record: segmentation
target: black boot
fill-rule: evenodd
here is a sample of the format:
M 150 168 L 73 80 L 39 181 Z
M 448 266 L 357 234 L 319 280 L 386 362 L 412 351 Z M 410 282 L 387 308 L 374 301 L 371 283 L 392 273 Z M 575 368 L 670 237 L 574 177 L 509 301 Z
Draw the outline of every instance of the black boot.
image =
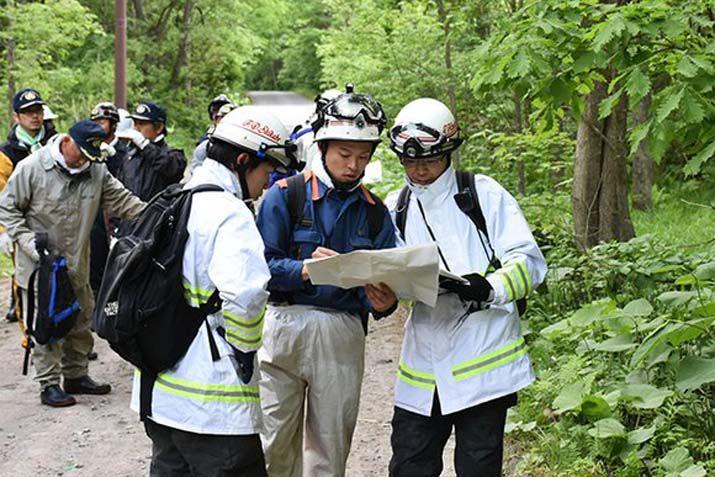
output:
M 43 390 L 40 395 L 41 403 L 53 407 L 67 407 L 76 404 L 75 398 L 69 395 L 61 389 L 59 385 L 50 385 Z
M 90 394 L 99 395 L 108 394 L 111 390 L 111 386 L 108 384 L 99 384 L 95 382 L 88 376 L 83 376 L 83 377 L 72 379 L 65 378 L 64 383 L 64 389 L 67 393 L 74 394 Z

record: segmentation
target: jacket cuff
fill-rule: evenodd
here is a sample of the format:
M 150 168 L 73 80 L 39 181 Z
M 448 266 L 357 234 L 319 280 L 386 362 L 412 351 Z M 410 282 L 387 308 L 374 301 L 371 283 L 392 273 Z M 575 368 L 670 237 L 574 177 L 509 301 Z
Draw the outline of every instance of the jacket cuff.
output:
M 375 320 L 378 320 L 388 316 L 395 312 L 399 305 L 399 300 L 396 300 L 394 304 L 389 308 L 383 312 L 379 312 L 371 308 L 370 312 Z
M 495 304 L 497 305 L 506 303 L 508 301 L 508 297 L 505 286 L 501 279 L 497 276 L 493 274 L 486 277 L 487 281 L 489 282 L 493 289 L 493 299 L 488 302 L 490 304 Z

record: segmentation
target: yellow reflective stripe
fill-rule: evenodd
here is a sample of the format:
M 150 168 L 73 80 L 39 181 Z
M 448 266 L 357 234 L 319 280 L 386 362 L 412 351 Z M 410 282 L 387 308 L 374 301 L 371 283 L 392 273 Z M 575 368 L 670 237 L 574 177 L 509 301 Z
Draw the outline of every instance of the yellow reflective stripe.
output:
M 528 348 L 523 337 L 518 339 L 502 347 L 480 356 L 476 358 L 459 364 L 452 368 L 452 373 L 455 380 L 460 380 L 489 371 L 515 360 L 526 353 Z
M 240 318 L 233 314 L 227 311 L 223 310 L 223 316 L 226 321 L 236 327 L 240 327 L 248 330 L 258 328 L 262 323 L 264 317 L 265 309 L 264 309 L 255 317 L 250 319 L 246 319 Z
M 259 391 L 258 386 L 207 384 L 194 382 L 172 376 L 165 373 L 160 373 L 155 382 L 155 386 L 165 392 L 175 395 L 205 402 L 259 402 Z M 135 369 L 135 375 L 140 375 L 139 371 Z
M 434 390 L 436 383 L 434 375 L 424 372 L 414 370 L 405 365 L 403 361 L 400 359 L 398 370 L 398 378 L 408 384 L 428 390 Z
M 516 264 L 517 270 L 525 286 L 525 296 L 531 291 L 532 285 L 531 278 L 524 262 L 521 261 Z
M 510 277 L 506 274 L 502 273 L 498 273 L 499 278 L 500 277 L 506 288 L 508 301 L 512 301 L 515 299 L 516 293 L 515 289 Z
M 237 343 L 252 347 L 259 347 L 262 341 L 262 334 L 259 334 L 256 338 L 252 339 L 243 337 L 233 331 L 233 328 L 226 328 L 226 336 L 230 342 L 237 342 Z
M 202 304 L 206 303 L 213 293 L 213 290 L 208 290 L 196 287 L 192 287 L 190 283 L 186 281 L 183 282 L 184 292 L 184 296 L 187 302 L 191 305 L 197 307 Z
M 250 331 L 245 331 L 240 329 L 233 326 L 226 322 L 225 330 L 229 331 L 238 336 L 240 336 L 246 339 L 250 339 L 256 337 L 260 337 L 263 331 L 262 327 L 256 328 Z

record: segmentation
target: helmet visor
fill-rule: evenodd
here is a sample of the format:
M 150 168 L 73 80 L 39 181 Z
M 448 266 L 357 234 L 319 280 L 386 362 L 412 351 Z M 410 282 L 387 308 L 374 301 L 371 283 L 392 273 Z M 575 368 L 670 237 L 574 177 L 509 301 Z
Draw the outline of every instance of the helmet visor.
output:
M 449 138 L 435 129 L 421 123 L 407 123 L 395 126 L 391 129 L 389 134 L 393 148 L 398 154 L 411 158 L 427 158 L 450 152 L 455 149 L 461 144 L 462 140 L 457 137 L 453 137 Z M 401 147 L 395 149 L 395 145 L 401 145 Z
M 363 118 L 368 122 L 383 124 L 386 120 L 384 113 L 380 104 L 371 97 L 366 95 L 356 94 L 342 94 L 326 106 L 326 114 L 338 118 L 353 120 L 362 114 Z

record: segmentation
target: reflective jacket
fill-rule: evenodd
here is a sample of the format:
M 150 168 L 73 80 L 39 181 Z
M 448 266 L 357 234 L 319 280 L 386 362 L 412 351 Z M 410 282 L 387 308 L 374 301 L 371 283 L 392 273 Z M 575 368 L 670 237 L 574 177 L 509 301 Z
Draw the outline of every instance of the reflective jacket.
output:
M 186 165 L 186 160 L 183 151 L 169 147 L 162 135 L 148 144 L 140 151 L 135 145 L 130 144 L 127 156 L 122 164 L 118 177 L 125 186 L 143 200 L 147 201 L 170 185 L 181 181 Z
M 259 371 L 256 365 L 251 382 L 241 383 L 236 370 L 236 362 L 229 343 L 244 352 L 256 351 L 262 342 L 263 314 L 268 294 L 265 290 L 270 274 L 264 258 L 264 247 L 250 211 L 241 199 L 241 189 L 235 175 L 218 162 L 208 159 L 196 171 L 185 187 L 189 188 L 204 184 L 214 184 L 223 187 L 225 192 L 205 192 L 194 195 L 187 227 L 189 234 L 183 258 L 182 272 L 186 297 L 189 303 L 197 307 L 208 299 L 217 287 L 222 299 L 222 310 L 209 316 L 209 326 L 219 350 L 220 359 L 213 362 L 207 326 L 201 326 L 187 353 L 174 368 L 159 375 L 153 389 L 151 419 L 160 424 L 194 433 L 231 435 L 254 434 L 260 432 L 261 414 L 258 390 Z M 139 410 L 139 372 L 135 376 L 131 409 Z M 226 340 L 216 331 L 219 326 L 225 330 Z
M 367 215 L 367 205 L 373 200 L 363 185 L 343 195 L 325 183 L 333 184 L 324 175 L 324 170 L 320 167 L 310 174 L 305 184 L 306 198 L 303 217 L 312 219 L 312 225 L 297 224 L 293 230 L 287 203 L 287 192 L 280 181 L 268 190 L 261 204 L 257 219 L 257 224 L 266 246 L 266 257 L 271 273 L 269 288 L 272 301 L 294 304 L 311 305 L 356 314 L 369 311 L 378 317 L 382 316 L 372 311 L 363 287 L 347 289 L 324 285 L 317 286 L 302 280 L 301 273 L 304 260 L 309 258 L 318 246 L 326 247 L 340 253 L 345 253 L 360 249 L 380 249 L 395 247 L 395 232 L 387 210 L 381 229 L 374 239 L 370 239 Z
M 427 186 L 408 185 L 412 191 L 407 213 L 404 242 L 409 245 L 433 242 L 424 218 L 429 224 L 450 271 L 460 275 L 476 272 L 485 275 L 494 289 L 494 299 L 488 309 L 469 313 L 468 306 L 454 293 L 441 292 L 434 308 L 421 303 L 415 303 L 406 326 L 396 384 L 396 406 L 426 416 L 430 416 L 434 391 L 438 392 L 443 414 L 450 414 L 514 392 L 532 382 L 534 375 L 520 329 L 520 322 L 514 301 L 541 283 L 547 270 L 545 261 L 514 198 L 494 180 L 486 176 L 476 174 L 476 187 L 491 243 L 503 266 L 495 272 L 487 273 L 489 259 L 474 223 L 458 207 L 453 197 L 458 192 L 454 170 L 450 167 L 435 182 Z M 387 201 L 393 211 L 396 204 L 397 194 L 392 194 Z M 422 204 L 424 219 L 417 201 Z
M 75 288 L 87 287 L 89 278 L 89 243 L 91 230 L 100 207 L 114 215 L 129 219 L 137 215 L 143 208 L 145 204 L 126 189 L 111 175 L 104 164 L 93 164 L 83 172 L 72 175 L 54 160 L 53 154 L 60 154 L 59 146 L 64 135 L 57 135 L 45 146 L 19 163 L 5 188 L 0 195 L 0 223 L 6 227 L 8 233 L 15 243 L 15 278 L 21 287 L 27 288 L 30 276 L 36 265 L 38 258 L 35 248 L 35 233 L 46 232 L 53 247 L 67 259 L 70 277 Z

